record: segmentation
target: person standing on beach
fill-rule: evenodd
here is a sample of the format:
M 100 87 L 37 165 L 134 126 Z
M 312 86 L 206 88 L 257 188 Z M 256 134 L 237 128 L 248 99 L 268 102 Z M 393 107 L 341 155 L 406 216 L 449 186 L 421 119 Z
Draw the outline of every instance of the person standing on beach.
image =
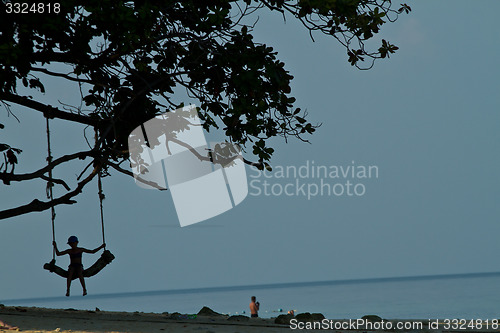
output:
M 253 296 L 251 298 L 250 306 L 249 304 L 251 315 L 251 317 L 258 317 L 258 312 L 260 305 L 260 303 L 258 302 L 256 302 L 256 298 L 257 297 Z
M 68 268 L 67 289 L 66 296 L 70 296 L 70 289 L 72 278 L 76 275 L 80 280 L 83 290 L 83 296 L 87 295 L 87 292 L 83 275 L 82 253 L 87 253 L 94 254 L 101 249 L 105 247 L 105 244 L 103 244 L 97 248 L 93 250 L 89 250 L 85 248 L 78 247 L 78 238 L 75 236 L 70 236 L 67 243 L 72 247 L 59 253 L 55 240 L 53 243 L 54 248 L 57 256 L 61 256 L 67 254 L 70 256 L 70 264 Z

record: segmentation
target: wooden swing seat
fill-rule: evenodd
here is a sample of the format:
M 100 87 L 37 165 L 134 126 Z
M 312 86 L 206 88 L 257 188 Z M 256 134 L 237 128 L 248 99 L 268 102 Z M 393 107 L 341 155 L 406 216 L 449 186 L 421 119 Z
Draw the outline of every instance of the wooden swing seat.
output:
M 102 254 L 100 258 L 91 266 L 83 271 L 83 276 L 87 278 L 95 275 L 101 271 L 101 270 L 115 259 L 115 257 L 109 250 L 105 250 Z M 43 268 L 62 277 L 67 278 L 68 276 L 68 271 L 60 267 L 55 264 L 55 259 L 54 259 L 48 263 L 44 264 Z M 79 278 L 75 274 L 72 278 L 72 280 Z

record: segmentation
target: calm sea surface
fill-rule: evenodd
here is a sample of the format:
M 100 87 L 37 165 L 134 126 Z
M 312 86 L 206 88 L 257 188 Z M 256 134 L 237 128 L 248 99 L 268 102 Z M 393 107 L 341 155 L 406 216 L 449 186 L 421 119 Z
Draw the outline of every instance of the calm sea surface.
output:
M 197 313 L 204 304 L 217 312 L 229 314 L 248 314 L 248 305 L 250 296 L 255 295 L 261 304 L 260 317 L 273 317 L 279 315 L 280 308 L 285 313 L 291 309 L 301 312 L 319 312 L 332 319 L 348 318 L 356 319 L 368 314 L 375 314 L 388 319 L 417 319 L 440 318 L 491 319 L 500 317 L 500 273 L 478 274 L 426 277 L 338 281 L 215 288 L 129 293 L 101 295 L 91 295 L 84 297 L 62 297 L 15 300 L 0 300 L 5 305 L 35 306 L 54 308 L 68 308 L 93 310 L 97 307 L 102 310 L 117 311 L 166 312 Z

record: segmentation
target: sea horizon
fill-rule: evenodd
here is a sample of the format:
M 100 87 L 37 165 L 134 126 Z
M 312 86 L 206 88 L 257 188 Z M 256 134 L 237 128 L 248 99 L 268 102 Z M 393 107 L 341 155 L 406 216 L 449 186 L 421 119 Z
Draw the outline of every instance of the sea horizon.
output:
M 212 287 L 187 288 L 143 291 L 119 292 L 95 294 L 84 296 L 88 300 L 93 299 L 131 297 L 140 297 L 170 295 L 183 294 L 212 293 L 221 292 L 269 289 L 312 287 L 370 283 L 380 283 L 406 281 L 433 280 L 448 279 L 479 278 L 500 276 L 500 271 L 495 272 L 454 273 L 446 274 L 423 275 L 407 276 L 383 277 L 371 278 L 351 279 L 329 280 L 294 282 L 272 283 L 249 285 L 218 286 Z M 17 302 L 22 303 L 53 302 L 58 302 L 62 300 L 67 300 L 68 298 L 64 296 L 51 296 L 47 297 L 22 298 L 14 299 L 0 299 L 0 304 L 8 303 L 4 305 L 12 305 Z

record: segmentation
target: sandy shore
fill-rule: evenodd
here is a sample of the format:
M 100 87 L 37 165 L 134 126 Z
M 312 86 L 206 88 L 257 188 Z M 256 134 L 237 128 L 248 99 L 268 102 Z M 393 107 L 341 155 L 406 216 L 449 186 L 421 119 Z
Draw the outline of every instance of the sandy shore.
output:
M 19 327 L 19 331 L 33 333 L 37 332 L 84 333 L 92 332 L 96 333 L 155 332 L 181 332 L 214 333 L 219 332 L 223 333 L 230 332 L 250 333 L 265 332 L 285 332 L 291 330 L 285 325 L 275 325 L 272 319 L 250 318 L 242 318 L 238 322 L 235 317 L 230 321 L 228 316 L 210 316 L 171 314 L 134 313 L 98 311 L 91 311 L 68 309 L 50 309 L 30 307 L 7 307 L 0 307 L 0 320 L 10 325 Z M 13 330 L 0 330 L 0 332 L 14 332 Z
M 44 308 L 4 306 L 0 305 L 0 321 L 13 326 L 17 326 L 19 332 L 40 333 L 56 332 L 63 333 L 138 333 L 163 332 L 184 333 L 188 332 L 205 333 L 253 333 L 290 332 L 294 331 L 307 332 L 318 332 L 319 330 L 308 329 L 292 330 L 289 325 L 279 325 L 274 323 L 274 319 L 251 318 L 242 316 L 213 315 L 189 315 L 176 313 L 172 314 L 165 313 L 161 314 L 137 312 L 133 313 L 121 312 L 93 311 L 69 309 L 48 309 Z M 320 329 L 324 331 L 340 333 L 406 332 L 422 333 L 429 332 L 498 332 L 500 327 L 476 327 L 472 329 L 468 327 L 446 329 L 443 325 L 443 320 L 431 320 L 442 327 L 430 327 L 430 320 L 383 320 L 394 325 L 393 329 L 377 329 L 371 328 L 355 329 L 351 328 L 343 329 Z M 416 329 L 395 329 L 396 322 L 403 323 L 419 323 L 424 325 Z M 346 324 L 348 320 L 343 319 L 333 321 Z M 0 328 L 0 332 L 16 332 L 12 330 L 5 330 Z

